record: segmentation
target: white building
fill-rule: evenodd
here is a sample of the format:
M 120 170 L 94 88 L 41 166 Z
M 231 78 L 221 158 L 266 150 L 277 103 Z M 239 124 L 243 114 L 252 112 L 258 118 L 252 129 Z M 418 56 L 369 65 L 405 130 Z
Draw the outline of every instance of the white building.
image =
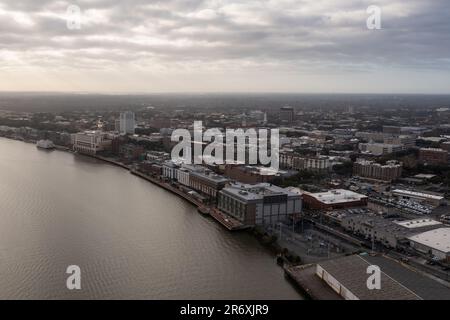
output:
M 189 170 L 185 168 L 182 167 L 177 170 L 177 181 L 182 185 L 189 187 L 190 183 L 189 176 Z
M 171 161 L 165 161 L 162 167 L 163 178 L 164 177 L 170 180 L 177 180 L 178 176 L 178 172 L 179 166 L 173 162 Z
M 122 112 L 120 115 L 120 133 L 124 135 L 129 134 L 134 134 L 135 132 L 135 115 L 133 112 L 127 111 L 126 112 Z
M 416 250 L 425 254 L 430 254 L 434 256 L 440 260 L 444 260 L 450 263 L 450 228 L 441 228 L 425 232 L 409 237 L 410 245 Z
M 331 164 L 327 156 L 314 156 L 310 157 L 302 156 L 291 153 L 280 152 L 280 166 L 285 169 L 298 170 L 324 171 L 331 169 Z
M 190 174 L 193 172 L 204 172 L 205 168 L 201 166 L 195 165 L 189 165 L 183 164 L 179 169 L 178 167 L 176 173 L 177 177 L 177 181 L 181 184 L 185 186 L 190 187 Z
M 98 151 L 102 151 L 107 143 L 105 139 L 106 137 L 104 133 L 100 131 L 86 131 L 84 132 L 77 133 L 72 136 L 73 140 L 73 149 L 80 153 L 91 155 L 95 155 Z
M 417 192 L 409 190 L 396 189 L 392 191 L 392 195 L 400 199 L 407 200 L 414 200 L 426 203 L 428 203 L 433 206 L 439 206 L 444 204 L 445 203 L 445 199 L 443 196 L 421 192 Z

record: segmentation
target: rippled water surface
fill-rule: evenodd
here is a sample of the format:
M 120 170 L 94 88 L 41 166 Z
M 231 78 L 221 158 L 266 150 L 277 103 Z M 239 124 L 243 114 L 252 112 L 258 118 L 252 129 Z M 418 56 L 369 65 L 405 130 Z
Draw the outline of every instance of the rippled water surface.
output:
M 197 213 L 194 207 L 173 195 L 119 168 L 92 159 L 63 152 L 37 150 L 34 145 L 0 138 L 0 299 L 54 298 L 73 299 L 84 298 L 115 299 L 301 299 L 299 295 L 284 278 L 282 270 L 275 265 L 274 258 L 256 240 L 246 233 L 229 233 L 212 220 Z M 82 291 L 69 291 L 66 287 L 66 267 L 73 264 L 80 265 L 82 272 Z

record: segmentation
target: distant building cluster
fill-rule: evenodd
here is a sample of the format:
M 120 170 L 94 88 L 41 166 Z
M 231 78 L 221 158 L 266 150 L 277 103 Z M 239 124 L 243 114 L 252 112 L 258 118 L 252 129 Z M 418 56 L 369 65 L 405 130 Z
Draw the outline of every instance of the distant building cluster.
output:
M 449 233 L 450 215 L 447 208 L 450 191 L 449 182 L 450 112 L 431 110 L 429 117 L 414 109 L 388 108 L 382 113 L 374 108 L 354 105 L 338 108 L 312 108 L 294 103 L 290 106 L 280 104 L 272 107 L 258 106 L 253 109 L 244 107 L 205 109 L 143 107 L 134 111 L 96 113 L 84 112 L 60 115 L 39 115 L 42 128 L 38 129 L 26 126 L 14 127 L 14 123 L 26 122 L 33 126 L 37 121 L 32 114 L 19 114 L 0 111 L 7 123 L 0 126 L 0 135 L 16 139 L 38 142 L 38 146 L 63 146 L 76 152 L 113 161 L 181 196 L 194 202 L 203 212 L 207 212 L 226 226 L 262 227 L 264 234 L 278 235 L 283 229 L 281 224 L 292 226 L 292 236 L 281 238 L 294 248 L 299 242 L 306 246 L 311 242 L 307 236 L 296 239 L 297 217 L 309 227 L 314 226 L 314 234 L 336 237 L 365 248 L 372 245 L 372 251 L 388 248 L 400 254 L 407 254 L 417 259 L 445 266 L 449 263 Z M 229 129 L 279 129 L 279 171 L 263 165 L 245 163 L 253 149 L 247 143 L 232 144 L 236 151 L 242 151 L 246 159 L 228 163 L 211 163 L 204 161 L 194 165 L 171 159 L 171 151 L 176 143 L 170 138 L 175 129 L 185 129 L 193 136 L 193 120 L 202 121 L 203 129 L 218 128 L 222 133 Z M 350 283 L 341 267 L 353 262 L 355 272 L 360 272 L 366 263 L 359 256 L 327 263 L 317 263 L 313 271 L 315 279 L 335 290 L 334 294 L 344 299 L 363 299 L 371 296 L 354 283 Z M 392 289 L 409 299 L 426 296 L 426 292 L 407 293 L 392 282 Z M 208 143 L 191 140 L 189 146 L 204 150 Z M 318 249 L 312 245 L 308 249 L 321 251 L 325 239 L 318 240 Z M 230 142 L 222 141 L 224 159 Z M 375 297 L 391 297 L 391 293 L 385 292 Z M 414 112 L 418 115 L 411 121 Z M 314 255 L 307 251 L 308 258 Z

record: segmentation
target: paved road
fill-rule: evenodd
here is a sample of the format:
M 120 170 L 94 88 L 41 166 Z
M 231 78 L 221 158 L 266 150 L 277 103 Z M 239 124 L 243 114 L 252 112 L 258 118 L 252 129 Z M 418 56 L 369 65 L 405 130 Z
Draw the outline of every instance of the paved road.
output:
M 285 247 L 299 255 L 305 263 L 311 263 L 335 257 L 339 257 L 346 253 L 361 250 L 370 251 L 371 245 L 370 241 L 366 241 L 355 237 L 325 225 L 316 220 L 310 219 L 311 223 L 315 223 L 316 228 L 312 227 L 310 223 L 304 223 L 305 229 L 303 234 L 301 234 L 301 227 L 296 227 L 295 234 L 292 230 L 292 226 L 282 225 L 282 237 L 279 242 L 281 246 Z M 439 266 L 432 266 L 425 264 L 426 259 L 418 257 L 411 257 L 396 251 L 387 249 L 376 244 L 375 251 L 385 254 L 397 260 L 405 259 L 409 259 L 409 265 L 424 273 L 428 274 L 441 281 L 444 285 L 449 285 L 450 277 L 450 271 L 445 271 Z M 280 228 L 278 224 L 273 232 L 279 237 L 280 233 Z M 354 244 L 359 242 L 363 242 L 365 246 L 358 246 Z M 347 240 L 351 237 L 355 242 L 350 244 Z M 331 235 L 325 230 L 333 231 Z M 336 252 L 336 248 L 340 248 L 340 252 Z M 328 244 L 330 244 L 330 250 L 328 250 Z M 322 227 L 320 231 L 317 227 Z

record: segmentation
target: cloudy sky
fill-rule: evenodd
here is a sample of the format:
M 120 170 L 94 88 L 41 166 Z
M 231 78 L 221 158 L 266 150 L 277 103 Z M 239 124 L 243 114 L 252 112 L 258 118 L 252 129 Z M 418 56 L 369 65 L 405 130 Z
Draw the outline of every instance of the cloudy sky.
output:
M 78 91 L 105 92 L 349 92 L 450 93 L 450 1 L 446 0 L 184 0 L 91 0 L 65 1 L 37 0 L 0 0 L 0 91 Z M 366 23 L 369 14 L 365 11 L 371 4 L 381 7 L 381 30 L 369 30 Z M 69 5 L 77 5 L 81 10 L 80 29 L 67 28 L 76 21 L 68 12 Z

